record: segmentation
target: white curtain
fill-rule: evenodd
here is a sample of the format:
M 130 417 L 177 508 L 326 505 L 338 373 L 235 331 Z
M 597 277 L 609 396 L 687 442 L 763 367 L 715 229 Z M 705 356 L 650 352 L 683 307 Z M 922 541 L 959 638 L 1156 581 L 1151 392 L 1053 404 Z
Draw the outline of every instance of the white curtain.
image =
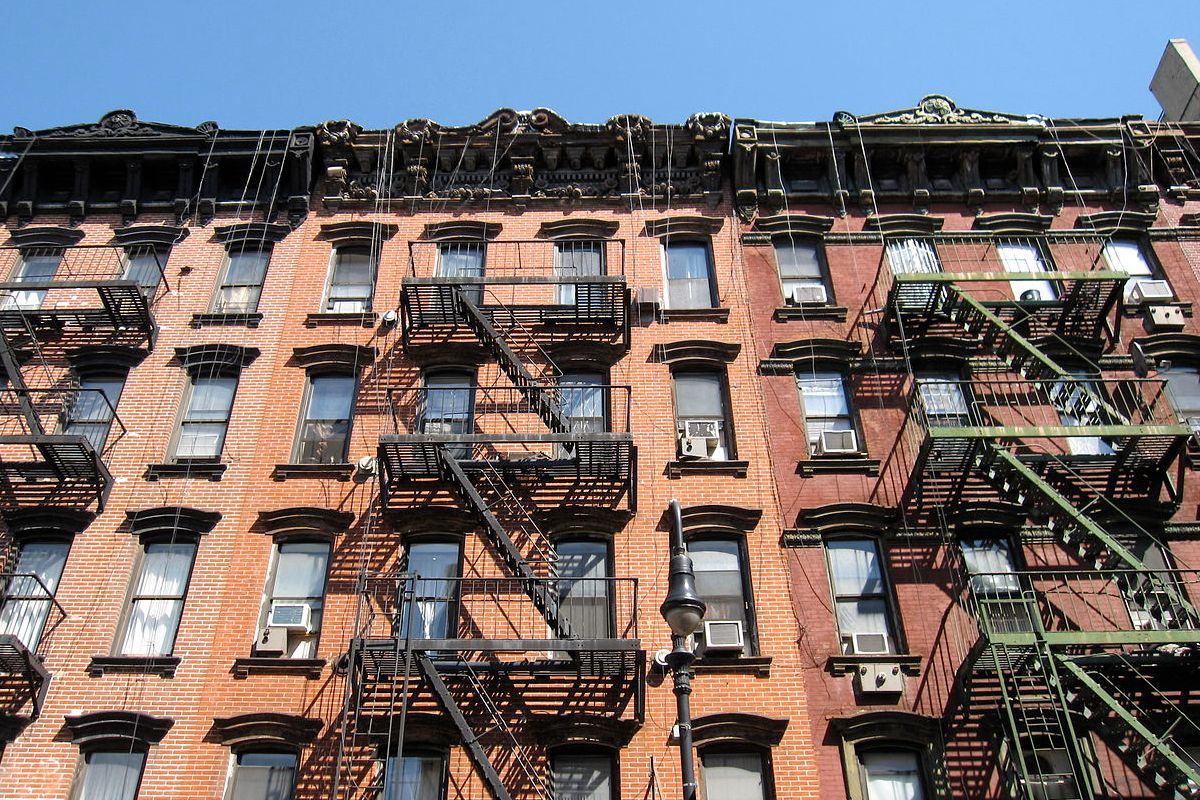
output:
M 765 800 L 762 758 L 756 754 L 724 753 L 706 755 L 703 759 L 703 765 L 706 800 Z
M 1007 543 L 1002 540 L 964 540 L 961 545 L 964 559 L 968 573 L 973 576 L 971 582 L 975 591 L 990 594 L 1008 594 L 1020 592 L 1019 582 Z
M 443 759 L 435 756 L 405 756 L 398 758 L 390 755 L 387 760 L 383 800 L 440 800 L 442 776 L 444 772 Z
M 557 243 L 555 251 L 555 276 L 560 277 L 585 277 L 605 275 L 604 250 L 604 243 L 593 241 L 567 241 Z M 586 305 L 591 296 L 589 288 L 595 286 L 597 295 L 608 288 L 602 284 L 585 284 L 579 287 L 573 284 L 558 284 L 556 292 L 556 302 L 561 305 L 574 305 L 578 294 L 581 306 Z
M 295 780 L 296 756 L 292 754 L 278 753 L 248 753 L 239 757 L 235 773 L 233 790 L 231 800 L 292 800 Z
M 165 543 L 148 545 L 136 587 L 122 654 L 138 656 L 161 656 L 170 654 L 179 622 L 196 545 L 189 543 Z
M 1123 288 L 1124 299 L 1127 303 L 1133 290 L 1140 282 L 1153 279 L 1153 271 L 1142 252 L 1141 246 L 1137 241 L 1129 240 L 1113 240 L 1106 243 L 1103 248 L 1103 254 L 1111 270 L 1126 273 L 1130 276 Z
M 877 548 L 875 542 L 870 540 L 835 540 L 827 543 L 830 565 L 833 575 L 834 592 L 838 595 L 855 595 L 878 594 L 883 592 L 883 584 L 881 575 Z
M 30 650 L 36 649 L 52 604 L 51 599 L 56 589 L 63 570 L 69 546 L 66 542 L 36 542 L 22 546 L 14 571 L 19 574 L 34 575 L 44 584 L 45 589 L 32 577 L 16 577 L 9 583 L 0 613 L 0 634 L 10 634 L 15 636 Z
M 924 800 L 925 796 L 921 780 L 919 760 L 915 753 L 905 752 L 876 752 L 862 754 L 860 760 L 866 774 L 868 800 Z
M 935 248 L 930 240 L 911 238 L 890 241 L 887 245 L 887 253 L 890 266 L 894 274 L 913 273 L 936 273 L 941 271 L 941 266 Z
M 87 755 L 84 781 L 79 800 L 135 800 L 140 779 L 144 758 L 143 753 L 129 752 L 95 752 Z
M 668 307 L 672 309 L 691 309 L 710 308 L 714 306 L 714 293 L 711 258 L 707 243 L 683 241 L 667 243 L 665 249 L 668 284 Z
M 45 282 L 53 280 L 62 259 L 61 253 L 42 253 L 40 254 L 24 254 L 19 267 L 13 278 L 13 282 Z M 47 292 L 43 289 L 35 290 L 14 291 L 4 296 L 2 302 L 4 309 L 36 310 L 40 308 Z
M 1006 272 L 1017 273 L 1038 273 L 1047 271 L 1047 266 L 1041 252 L 1036 245 L 1026 242 L 1002 242 L 995 247 Z M 1015 280 L 1009 282 L 1015 298 L 1022 299 L 1026 292 L 1037 292 L 1036 296 L 1029 299 L 1044 300 L 1054 300 L 1058 296 L 1052 283 L 1047 280 Z

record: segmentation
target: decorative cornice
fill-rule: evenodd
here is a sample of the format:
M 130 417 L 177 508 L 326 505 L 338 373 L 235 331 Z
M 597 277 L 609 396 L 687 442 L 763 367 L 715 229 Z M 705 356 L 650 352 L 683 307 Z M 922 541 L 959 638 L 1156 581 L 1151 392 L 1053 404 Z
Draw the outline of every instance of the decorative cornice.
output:
M 141 363 L 148 355 L 148 351 L 140 348 L 116 345 L 89 345 L 72 349 L 67 353 L 67 357 L 75 373 L 80 376 L 118 372 L 127 372 Z
M 97 123 L 78 124 L 35 131 L 38 139 L 70 138 L 97 139 L 161 137 L 211 137 L 218 131 L 216 122 L 204 122 L 192 128 L 161 123 L 140 121 L 132 110 L 118 109 L 104 114 Z M 35 132 L 17 126 L 14 130 L 14 135 L 19 138 L 33 136 Z
M 115 244 L 122 247 L 149 246 L 161 249 L 167 249 L 183 241 L 191 233 L 188 228 L 161 224 L 159 225 L 142 225 L 130 226 L 114 229 L 113 234 Z
M 473 220 L 453 220 L 445 222 L 426 224 L 421 238 L 425 240 L 440 241 L 472 240 L 483 241 L 494 239 L 500 233 L 502 226 L 498 223 L 485 222 Z
M 1132 235 L 1141 235 L 1150 229 L 1157 218 L 1157 214 L 1134 211 L 1106 211 L 1080 216 L 1076 219 L 1075 227 L 1107 234 L 1124 233 Z
M 899 516 L 896 508 L 867 503 L 853 502 L 843 502 L 823 505 L 800 511 L 797 520 L 798 526 L 821 535 L 848 533 L 861 533 L 878 536 L 886 535 L 893 527 Z
M 619 228 L 619 223 L 615 221 L 592 218 L 569 218 L 541 223 L 538 233 L 539 238 L 556 239 L 611 239 Z
M 72 743 L 80 747 L 88 747 L 103 744 L 127 749 L 131 748 L 144 749 L 161 741 L 174 724 L 174 719 L 156 717 L 140 712 L 113 710 L 65 717 L 65 724 L 71 736 Z
M 140 538 L 174 535 L 181 533 L 199 536 L 209 533 L 223 516 L 218 512 L 179 506 L 164 506 L 160 507 L 125 512 L 131 534 Z
M 366 221 L 348 221 L 321 225 L 320 238 L 331 242 L 333 247 L 360 246 L 369 247 L 391 239 L 399 230 L 398 225 Z
M 975 218 L 974 225 L 975 229 L 985 230 L 1000 234 L 1042 234 L 1050 228 L 1054 218 L 1050 215 L 1016 212 L 1000 212 L 1002 213 L 982 214 Z
M 844 127 L 872 125 L 999 125 L 1007 126 L 1017 124 L 1044 127 L 1046 122 L 1038 115 L 1017 115 L 999 112 L 961 108 L 951 99 L 945 95 L 933 94 L 926 96 L 913 108 L 862 116 L 857 116 L 844 111 L 836 112 L 833 120 L 835 124 Z
M 871 741 L 909 742 L 923 744 L 929 744 L 935 742 L 939 736 L 940 724 L 936 718 L 907 711 L 872 711 L 848 717 L 830 719 L 830 726 L 845 742 L 858 744 Z
M 686 362 L 699 362 L 715 364 L 729 364 L 740 354 L 741 344 L 703 340 L 685 340 L 675 342 L 659 344 L 654 347 L 654 358 L 658 363 L 671 364 Z
M 406 535 L 437 533 L 466 534 L 478 528 L 479 522 L 478 517 L 459 508 L 448 506 L 431 506 L 422 508 L 420 514 L 392 512 L 388 515 L 396 532 Z
M 73 536 L 80 533 L 90 525 L 97 515 L 93 512 L 48 506 L 8 509 L 0 511 L 10 536 L 16 539 L 20 539 L 45 535 L 56 536 Z
M 311 372 L 332 371 L 340 371 L 348 373 L 357 373 L 374 361 L 378 353 L 376 347 L 329 343 L 293 349 L 293 360 L 296 365 Z
M 774 236 L 786 235 L 809 236 L 819 237 L 831 230 L 835 218 L 805 214 L 777 214 L 757 218 L 754 223 L 753 230 L 770 234 Z
M 1024 525 L 1028 514 L 1018 505 L 1003 502 L 973 501 L 960 504 L 957 510 L 950 516 L 955 530 L 961 536 L 1000 531 L 1017 531 Z
M 84 232 L 80 230 L 58 226 L 38 226 L 23 228 L 9 231 L 10 235 L 8 245 L 20 248 L 59 247 L 69 247 L 79 243 L 84 237 Z
M 237 747 L 245 745 L 271 745 L 298 748 L 310 745 L 323 726 L 322 720 L 290 714 L 264 712 L 246 714 L 225 718 L 214 718 L 211 735 L 216 742 L 229 747 Z
M 945 221 L 942 217 L 908 213 L 898 213 L 896 214 L 873 215 L 868 216 L 864 223 L 863 230 L 895 235 L 931 235 L 941 230 Z
M 353 524 L 355 517 L 353 513 L 308 506 L 295 506 L 259 512 L 256 525 L 263 532 L 274 537 L 284 537 L 310 535 L 317 535 L 324 539 L 343 533 Z
M 745 508 L 731 505 L 710 504 L 682 508 L 681 512 L 684 534 L 721 530 L 747 533 L 755 529 L 761 519 L 763 512 L 759 509 Z
M 617 719 L 607 715 L 572 713 L 551 716 L 538 722 L 533 734 L 542 747 L 551 748 L 573 745 L 597 745 L 615 750 L 627 746 L 641 724 L 631 719 Z
M 239 371 L 254 361 L 261 352 L 257 349 L 228 344 L 210 344 L 187 347 L 176 347 L 175 354 L 183 368 L 193 374 L 213 374 L 225 371 Z
M 695 215 L 678 215 L 645 221 L 645 235 L 659 238 L 673 236 L 713 236 L 721 230 L 724 220 L 718 217 L 711 217 Z
M 790 361 L 794 367 L 826 367 L 841 371 L 848 371 L 862 356 L 862 342 L 836 339 L 813 338 L 778 343 L 773 347 L 772 358 Z
M 244 248 L 255 246 L 263 246 L 280 242 L 293 230 L 285 225 L 269 223 L 240 223 L 232 225 L 217 227 L 214 231 L 214 239 L 219 243 L 230 249 L 237 247 Z
M 1132 339 L 1130 347 L 1136 365 L 1139 360 L 1151 359 L 1156 363 L 1164 359 L 1181 364 L 1200 365 L 1200 335 L 1185 333 L 1164 333 Z M 1150 366 L 1143 364 L 1143 368 Z
M 733 712 L 725 712 L 704 715 L 694 718 L 692 725 L 693 739 L 697 746 L 706 746 L 718 743 L 748 743 L 763 747 L 771 747 L 779 744 L 789 724 L 789 720 L 769 717 L 749 713 Z
M 556 536 L 568 533 L 599 533 L 614 534 L 623 529 L 630 519 L 630 512 L 596 506 L 582 506 L 564 505 L 538 512 L 534 514 L 539 528 L 547 534 Z

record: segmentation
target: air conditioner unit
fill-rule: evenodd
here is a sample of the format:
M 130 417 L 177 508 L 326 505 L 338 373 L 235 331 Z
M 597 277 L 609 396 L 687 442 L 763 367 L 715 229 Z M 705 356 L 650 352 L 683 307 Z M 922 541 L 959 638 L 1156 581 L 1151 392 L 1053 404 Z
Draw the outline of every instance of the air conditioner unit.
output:
M 873 633 L 854 633 L 851 637 L 852 654 L 856 655 L 889 654 L 889 642 L 887 633 L 881 632 Z
M 706 652 L 742 652 L 744 648 L 744 634 L 741 620 L 705 620 L 704 625 L 704 648 Z
M 1129 302 L 1134 305 L 1140 305 L 1144 303 L 1173 301 L 1175 296 L 1169 283 L 1164 280 L 1138 280 L 1129 293 Z
M 682 457 L 705 458 L 710 458 L 711 452 L 708 439 L 684 436 L 680 440 L 680 453 Z
M 662 297 L 661 290 L 656 287 L 639 287 L 634 289 L 633 298 L 634 305 L 639 306 L 661 307 L 662 303 Z
M 789 296 L 790 303 L 793 305 L 805 305 L 826 304 L 828 301 L 828 294 L 825 286 L 815 285 L 802 285 L 793 288 Z
M 685 437 L 691 438 L 715 440 L 719 440 L 719 422 L 712 420 L 703 421 L 695 420 L 689 420 L 685 422 Z
M 259 656 L 283 656 L 287 651 L 288 629 L 269 625 L 262 630 L 254 648 L 255 654 Z
M 834 454 L 857 453 L 858 448 L 856 432 L 852 430 L 829 430 L 821 432 L 817 450 L 818 454 Z
M 306 603 L 295 603 L 273 602 L 268 623 L 271 627 L 276 627 L 287 630 L 301 630 L 307 633 L 312 632 L 312 607 Z

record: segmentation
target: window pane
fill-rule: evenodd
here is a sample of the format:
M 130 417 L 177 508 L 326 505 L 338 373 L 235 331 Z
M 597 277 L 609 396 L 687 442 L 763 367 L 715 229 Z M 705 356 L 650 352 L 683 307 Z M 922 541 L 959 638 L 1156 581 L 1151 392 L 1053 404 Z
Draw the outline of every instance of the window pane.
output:
M 190 421 L 226 420 L 229 415 L 237 385 L 237 379 L 232 377 L 203 377 L 194 379 L 186 417 Z
M 18 282 L 45 282 L 53 279 L 61 262 L 62 256 L 56 253 L 54 254 L 23 254 L 19 269 L 13 279 Z
M 741 550 L 738 542 L 731 540 L 693 540 L 686 545 L 693 560 L 697 592 L 704 598 L 708 607 L 704 618 L 711 621 L 730 620 L 742 621 L 744 630 L 747 623 L 741 559 Z
M 229 254 L 229 261 L 223 285 L 232 286 L 261 285 L 263 281 L 270 256 L 270 251 L 242 251 Z
M 135 281 L 143 290 L 152 290 L 157 288 L 163 276 L 167 259 L 167 253 L 158 253 L 151 250 L 139 250 L 127 253 L 122 279 Z
M 702 759 L 703 766 L 706 800 L 765 800 L 763 765 L 761 756 L 754 754 L 721 753 L 704 755 Z
M 1007 541 L 998 539 L 984 539 L 961 541 L 961 548 L 968 573 L 972 575 L 971 582 L 974 591 L 989 594 L 1016 593 L 1021 589 Z
M 612 760 L 605 756 L 565 755 L 555 755 L 552 760 L 552 777 L 553 797 L 557 800 L 612 800 Z
M 330 549 L 327 543 L 284 543 L 279 546 L 275 583 L 272 595 L 273 599 L 319 599 L 323 597 Z
M 805 414 L 809 416 L 822 417 L 849 417 L 850 410 L 841 375 L 834 373 L 818 373 L 796 377 L 801 390 Z
M 457 577 L 459 573 L 460 547 L 457 542 L 418 542 L 409 546 L 406 571 L 410 574 L 421 576 L 414 582 L 415 606 L 410 613 L 406 608 L 401 627 L 406 632 L 410 615 L 413 623 L 413 636 L 420 638 L 444 638 L 450 636 L 456 627 L 457 620 L 452 618 L 458 591 L 458 581 L 448 579 Z
M 442 793 L 443 759 L 437 756 L 388 756 L 386 765 L 383 798 L 387 800 L 441 800 Z
M 837 621 L 840 634 L 844 637 L 849 637 L 854 634 L 876 634 L 889 632 L 886 604 L 882 599 L 837 600 Z
M 341 420 L 350 418 L 355 385 L 355 378 L 348 376 L 321 376 L 312 378 L 308 414 L 308 419 L 325 420 Z
M 80 390 L 77 394 L 70 410 L 70 423 L 106 423 L 112 420 L 114 411 L 120 397 L 124 383 L 124 378 L 91 378 L 80 381 Z
M 777 242 L 774 249 L 781 278 L 786 279 L 800 279 L 805 278 L 817 281 L 823 280 L 819 251 L 819 246 L 816 242 L 800 240 Z
M 191 543 L 155 543 L 147 546 L 138 578 L 135 584 L 126 634 L 122 649 L 123 655 L 167 655 L 171 652 L 183 605 L 183 601 L 195 553 L 195 545 Z
M 860 760 L 866 775 L 868 800 L 924 800 L 919 760 L 915 753 L 907 752 L 874 752 L 861 754 Z
M 239 756 L 235 772 L 232 800 L 292 800 L 297 758 L 294 754 L 274 753 L 252 753 Z
M 1200 417 L 1200 370 L 1195 367 L 1179 367 L 1173 366 L 1168 370 L 1164 371 L 1160 370 L 1159 375 L 1166 379 L 1168 391 L 1173 405 L 1179 416 L 1184 419 Z
M 881 594 L 884 589 L 880 568 L 877 548 L 874 542 L 869 540 L 836 540 L 826 543 L 835 595 L 854 595 Z
M 924 239 L 901 239 L 887 242 L 887 254 L 890 267 L 894 274 L 913 273 L 932 273 L 939 272 L 941 268 L 935 248 L 932 242 Z
M 176 453 L 176 458 L 213 458 L 220 455 L 226 430 L 226 422 L 217 423 L 185 423 L 181 428 Z
M 598 373 L 586 373 L 580 372 L 563 374 L 559 379 L 561 407 L 565 415 L 571 419 L 573 430 L 584 432 L 599 432 L 606 429 L 605 399 L 603 387 L 605 380 L 604 376 Z
M 135 800 L 144 760 L 144 754 L 137 752 L 92 752 L 85 757 L 84 778 L 79 800 Z
M 669 307 L 674 309 L 709 308 L 714 305 L 711 256 L 707 244 L 699 242 L 674 242 L 666 245 Z
M 439 255 L 438 275 L 445 277 L 483 277 L 485 267 L 484 246 L 476 243 L 447 243 L 440 246 Z
M 723 384 L 721 376 L 715 373 L 695 372 L 676 372 L 673 377 L 677 417 L 683 419 L 701 418 L 714 419 L 724 419 Z
M 1006 272 L 1029 273 L 1046 272 L 1048 268 L 1041 250 L 1037 245 L 1029 242 L 1002 242 L 997 244 L 996 249 Z M 1023 281 L 1009 281 L 1014 295 L 1017 299 L 1038 300 L 1056 300 L 1057 294 L 1052 282 L 1044 280 L 1025 280 Z
M 374 287 L 376 263 L 368 249 L 342 248 L 335 252 L 326 306 L 326 310 L 342 313 L 366 312 L 370 310 Z
M 13 570 L 20 577 L 14 577 L 9 583 L 0 604 L 0 634 L 12 634 L 29 649 L 36 649 L 49 615 L 52 604 L 51 599 L 55 592 L 63 570 L 70 545 L 65 542 L 31 542 L 21 547 L 19 556 Z
M 612 634 L 611 616 L 608 581 L 608 546 L 606 542 L 594 540 L 561 541 L 556 544 L 558 583 L 560 605 L 573 635 L 583 638 L 609 638 Z

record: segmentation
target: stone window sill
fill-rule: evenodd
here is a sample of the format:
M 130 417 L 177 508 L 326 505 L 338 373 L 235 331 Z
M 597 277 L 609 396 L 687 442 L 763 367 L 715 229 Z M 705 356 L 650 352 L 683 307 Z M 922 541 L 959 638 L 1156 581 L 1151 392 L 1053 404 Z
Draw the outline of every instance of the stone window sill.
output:
M 190 327 L 197 328 L 208 326 L 243 326 L 249 328 L 257 328 L 263 319 L 263 314 L 259 313 L 228 314 L 222 313 L 203 313 L 193 315 L 190 323 Z
M 809 477 L 828 474 L 861 474 L 871 476 L 877 476 L 880 471 L 880 461 L 862 456 L 852 456 L 838 458 L 820 457 L 815 457 L 799 462 L 796 472 L 803 477 Z
M 144 674 L 156 674 L 162 678 L 173 678 L 182 659 L 177 656 L 93 656 L 87 670 L 90 677 L 99 677 L 107 673 Z
M 696 459 L 697 460 L 676 460 L 667 463 L 666 473 L 669 478 L 678 478 L 684 475 L 697 474 L 724 475 L 731 475 L 737 478 L 746 478 L 749 462 L 745 460 L 724 460 L 720 461 Z
M 322 313 L 311 313 L 306 316 L 304 323 L 305 327 L 312 328 L 323 326 L 360 326 L 364 328 L 376 327 L 378 315 L 372 312 L 360 313 L 346 313 L 324 312 Z
M 830 305 L 810 305 L 808 306 L 791 306 L 776 308 L 772 315 L 776 322 L 798 321 L 828 321 L 845 322 L 848 315 L 848 308 Z
M 244 679 L 252 675 L 296 675 L 311 680 L 318 679 L 327 663 L 325 659 L 294 659 L 279 657 L 246 657 L 235 659 L 231 672 L 235 678 Z
M 873 654 L 869 655 L 839 655 L 828 657 L 826 667 L 830 674 L 834 676 L 842 676 L 854 674 L 860 665 L 869 664 L 898 664 L 905 675 L 914 677 L 920 676 L 922 659 L 921 655 L 899 654 Z
M 694 664 L 694 670 L 698 673 L 727 674 L 750 674 L 760 677 L 769 677 L 773 658 L 769 656 L 746 656 L 742 657 L 724 659 L 718 658 L 700 658 Z
M 176 461 L 175 462 L 152 464 L 147 467 L 146 480 L 155 481 L 165 477 L 198 478 L 205 478 L 212 481 L 220 481 L 228 468 L 228 464 L 213 460 Z
M 684 322 L 693 321 L 727 323 L 730 315 L 730 308 L 664 309 L 659 310 L 659 319 L 664 325 L 674 321 Z
M 286 464 L 276 464 L 272 472 L 272 478 L 277 481 L 285 481 L 291 479 L 332 479 L 340 481 L 349 481 L 355 467 L 350 463 L 327 464 L 300 464 L 288 463 Z

